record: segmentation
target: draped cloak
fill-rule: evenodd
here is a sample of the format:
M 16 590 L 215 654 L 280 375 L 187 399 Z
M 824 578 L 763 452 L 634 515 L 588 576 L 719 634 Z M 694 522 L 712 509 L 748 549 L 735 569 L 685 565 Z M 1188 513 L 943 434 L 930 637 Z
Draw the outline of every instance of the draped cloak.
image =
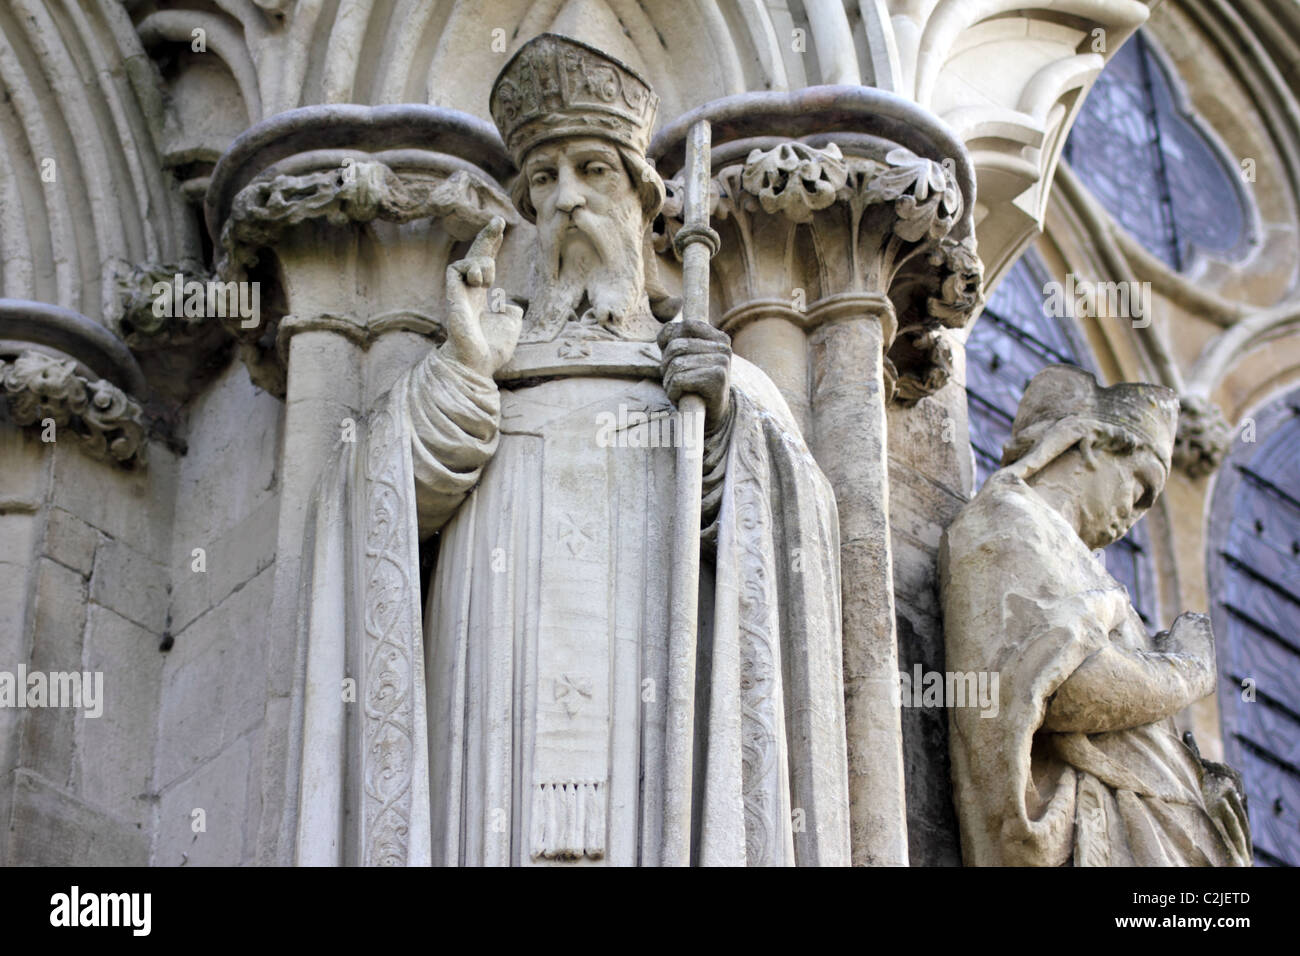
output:
M 964 860 L 967 865 L 1060 865 L 1217 866 L 1250 864 L 1249 832 L 1243 807 L 1235 792 L 1225 792 L 1177 734 L 1171 718 L 1122 730 L 1094 734 L 1047 732 L 1042 727 L 1053 694 L 1088 657 L 1111 642 L 1128 652 L 1151 653 L 1155 648 L 1124 587 L 1109 574 L 1064 519 L 1019 478 L 1004 470 L 993 475 L 945 532 L 940 552 L 948 670 L 998 673 L 1000 698 L 997 716 L 985 717 L 975 708 L 949 708 L 950 754 Z
M 301 767 L 296 817 L 287 821 L 300 863 L 417 865 L 654 864 L 659 860 L 664 780 L 670 534 L 677 453 L 663 441 L 674 411 L 659 382 L 658 348 L 647 342 L 598 342 L 564 350 L 551 374 L 497 386 L 435 352 L 404 374 L 328 466 L 308 520 L 296 690 Z M 849 863 L 847 757 L 842 678 L 837 515 L 833 495 L 777 390 L 760 370 L 734 357 L 730 412 L 703 450 L 706 494 L 694 744 L 692 862 L 707 865 L 828 865 Z M 418 543 L 441 532 L 426 603 L 422 607 Z M 355 680 L 353 701 L 338 691 Z

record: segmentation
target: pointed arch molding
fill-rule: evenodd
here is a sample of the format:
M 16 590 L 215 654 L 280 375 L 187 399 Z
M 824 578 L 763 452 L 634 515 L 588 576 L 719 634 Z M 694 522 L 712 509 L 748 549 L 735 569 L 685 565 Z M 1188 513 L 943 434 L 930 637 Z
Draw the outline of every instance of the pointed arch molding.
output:
M 138 36 L 121 4 L 66 0 L 11 0 L 0 6 L 0 84 L 6 93 L 0 108 L 0 242 L 0 297 L 45 302 L 100 320 L 112 299 L 115 280 L 137 263 L 180 259 L 196 252 L 196 233 L 159 155 L 154 138 L 162 111 L 162 97 Z
M 172 262 L 195 257 L 199 251 L 196 220 L 187 210 L 156 144 L 164 108 L 161 90 L 132 21 L 122 4 L 71 0 L 8 0 L 0 6 L 0 247 L 0 403 L 9 422 L 47 434 L 51 419 L 61 435 L 69 428 L 91 454 L 129 467 L 144 462 L 148 384 L 138 363 L 111 325 L 120 281 L 142 263 Z
M 1120 333 L 1136 352 L 1124 370 L 1126 377 L 1155 381 L 1178 390 L 1184 406 L 1175 461 L 1197 479 L 1217 469 L 1231 443 L 1232 425 L 1240 411 L 1232 400 L 1232 383 L 1255 373 L 1251 362 L 1268 352 L 1268 382 L 1296 380 L 1300 366 L 1282 350 L 1268 351 L 1269 344 L 1300 332 L 1300 274 L 1292 270 L 1288 287 L 1273 304 L 1254 303 L 1219 290 L 1196 273 L 1179 273 L 1145 246 L 1116 221 L 1065 162 L 1055 175 L 1053 241 L 1068 271 L 1102 280 L 1149 283 L 1159 297 L 1217 328 L 1190 361 L 1176 350 L 1178 326 L 1159 321 Z M 1170 49 L 1188 28 L 1205 41 L 1205 52 L 1219 58 L 1203 68 L 1220 83 L 1223 70 L 1238 85 L 1258 115 L 1267 144 L 1256 140 L 1231 144 L 1240 156 L 1276 153 L 1276 165 L 1269 174 L 1293 203 L 1300 192 L 1300 79 L 1285 66 L 1300 61 L 1300 7 L 1271 5 L 1261 0 L 1179 0 L 1178 11 L 1184 20 L 1155 36 Z M 1236 266 L 1238 277 L 1252 267 L 1252 258 Z
M 660 129 L 703 106 L 745 93 L 788 93 L 810 87 L 874 87 L 931 115 L 969 155 L 972 183 L 969 206 L 989 289 L 1041 227 L 1047 192 L 1060 148 L 1079 103 L 1104 63 L 1146 18 L 1149 3 L 1131 0 L 807 0 L 780 8 L 743 0 L 675 0 L 651 5 L 632 0 L 500 0 L 494 3 L 411 0 L 160 0 L 151 4 L 52 0 L 12 0 L 0 9 L 0 79 L 12 96 L 0 106 L 0 149 L 11 176 L 0 178 L 0 296 L 61 306 L 113 329 L 124 280 L 204 259 L 193 212 L 185 197 L 206 188 L 213 143 L 188 142 L 168 112 L 169 87 L 150 57 L 169 58 L 200 27 L 206 35 L 208 66 L 229 75 L 251 126 L 303 106 L 425 104 L 487 119 L 489 85 L 506 58 L 531 36 L 550 29 L 596 43 L 644 73 L 661 95 Z M 191 179 L 178 190 L 172 170 Z M 214 121 L 230 119 L 214 105 Z M 194 129 L 208 136 L 219 124 Z
M 374 106 L 416 102 L 455 109 L 486 119 L 490 83 L 507 58 L 532 36 L 545 31 L 564 33 L 601 47 L 643 73 L 661 96 L 660 129 L 707 103 L 748 92 L 788 92 L 811 86 L 870 86 L 913 102 L 947 124 L 971 154 L 979 199 L 973 213 L 990 288 L 1040 229 L 1055 163 L 1074 113 L 1107 59 L 1146 19 L 1151 0 L 864 0 L 810 0 L 778 7 L 745 0 L 674 0 L 650 5 L 632 0 L 496 0 L 492 3 L 385 0 L 321 3 L 310 0 L 211 0 L 198 6 L 162 1 L 138 15 L 137 27 L 153 44 L 184 39 L 192 27 L 208 24 L 211 47 L 235 75 L 250 113 L 250 124 L 298 107 L 350 103 Z

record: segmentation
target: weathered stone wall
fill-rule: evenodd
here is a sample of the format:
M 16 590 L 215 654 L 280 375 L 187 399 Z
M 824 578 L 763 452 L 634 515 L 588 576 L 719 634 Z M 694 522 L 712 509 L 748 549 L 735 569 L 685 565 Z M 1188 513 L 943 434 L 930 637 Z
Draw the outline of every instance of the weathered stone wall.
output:
M 252 860 L 260 806 L 261 733 L 266 695 L 266 658 L 274 566 L 279 484 L 276 473 L 283 405 L 251 384 L 244 366 L 234 363 L 191 405 L 187 453 L 179 462 L 174 525 L 170 541 L 170 568 L 174 585 L 169 627 L 175 643 L 162 666 L 154 783 L 158 803 L 157 836 L 150 860 L 155 865 L 234 865 Z M 206 830 L 195 833 L 200 818 Z
M 0 709 L 0 814 L 9 824 L 0 837 L 0 864 L 147 864 L 156 804 L 151 791 L 153 741 L 157 724 L 159 675 L 164 663 L 159 647 L 166 625 L 170 586 L 165 563 L 176 469 L 175 458 L 160 445 L 151 446 L 149 468 L 130 472 L 89 458 L 70 436 L 45 445 L 35 433 L 5 428 L 0 434 L 0 536 L 5 543 L 0 571 L 7 612 L 0 624 L 0 653 L 7 669 L 22 663 L 29 671 L 103 672 L 102 716 L 88 718 L 83 708 Z
M 945 671 L 944 638 L 938 593 L 937 556 L 941 533 L 969 498 L 973 477 L 963 385 L 956 381 L 910 408 L 890 406 L 888 419 L 889 441 L 890 522 L 900 671 L 910 674 L 918 663 L 924 671 Z M 902 723 L 910 865 L 961 865 L 960 846 L 949 778 L 948 721 L 945 708 L 902 707 Z M 964 380 L 963 369 L 953 379 Z
M 266 692 L 265 661 L 277 514 L 281 403 L 252 385 L 243 366 L 234 362 L 190 408 L 187 454 L 178 456 L 154 442 L 147 466 L 130 472 L 95 460 L 76 447 L 76 437 L 45 445 L 36 431 L 0 430 L 0 540 L 0 596 L 16 612 L 0 618 L 0 656 L 6 670 L 103 672 L 103 714 L 95 719 L 74 708 L 0 708 L 0 818 L 9 822 L 0 836 L 0 864 L 238 864 L 252 859 L 260 802 L 261 734 Z M 196 809 L 203 810 L 204 831 L 195 833 Z

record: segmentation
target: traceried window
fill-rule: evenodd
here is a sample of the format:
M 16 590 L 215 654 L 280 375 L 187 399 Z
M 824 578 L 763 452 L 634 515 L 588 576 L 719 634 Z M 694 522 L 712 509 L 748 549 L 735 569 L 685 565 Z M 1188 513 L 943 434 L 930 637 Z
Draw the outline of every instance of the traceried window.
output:
M 1300 393 L 1299 389 L 1252 416 L 1217 475 L 1213 499 L 1208 558 L 1219 671 L 1219 696 L 1226 761 L 1241 772 L 1247 789 L 1256 863 L 1268 865 L 1300 865 Z
M 1085 343 L 1081 341 L 1071 318 L 1048 318 L 1043 309 L 1046 272 L 1032 255 L 1026 255 L 1009 271 L 990 298 L 967 343 L 967 386 L 971 440 L 976 462 L 978 485 L 999 467 L 1002 448 L 1010 436 L 1015 413 L 1028 382 L 1045 366 L 1062 363 L 1080 366 L 1096 373 Z M 1154 586 L 1143 519 L 1122 539 L 1105 550 L 1106 569 L 1128 589 L 1133 605 L 1149 628 L 1155 623 Z
M 1150 251 L 1178 271 L 1190 266 L 1197 248 L 1212 251 L 1218 259 L 1239 259 L 1249 247 L 1251 230 L 1241 170 L 1183 105 L 1162 59 L 1142 30 L 1113 55 L 1085 100 L 1063 150 L 1064 159 L 1109 213 Z

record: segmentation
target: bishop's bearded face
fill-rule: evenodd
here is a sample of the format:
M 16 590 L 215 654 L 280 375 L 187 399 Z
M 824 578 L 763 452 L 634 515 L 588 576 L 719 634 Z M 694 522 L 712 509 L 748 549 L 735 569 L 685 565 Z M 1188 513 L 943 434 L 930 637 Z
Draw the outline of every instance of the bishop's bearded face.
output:
M 523 164 L 529 200 L 535 210 L 539 242 L 540 286 L 534 290 L 529 309 L 531 316 L 541 320 L 578 309 L 585 297 L 600 323 L 607 323 L 635 309 L 645 297 L 642 252 L 646 224 L 641 200 L 615 145 L 596 137 L 578 137 L 545 143 L 530 151 Z

